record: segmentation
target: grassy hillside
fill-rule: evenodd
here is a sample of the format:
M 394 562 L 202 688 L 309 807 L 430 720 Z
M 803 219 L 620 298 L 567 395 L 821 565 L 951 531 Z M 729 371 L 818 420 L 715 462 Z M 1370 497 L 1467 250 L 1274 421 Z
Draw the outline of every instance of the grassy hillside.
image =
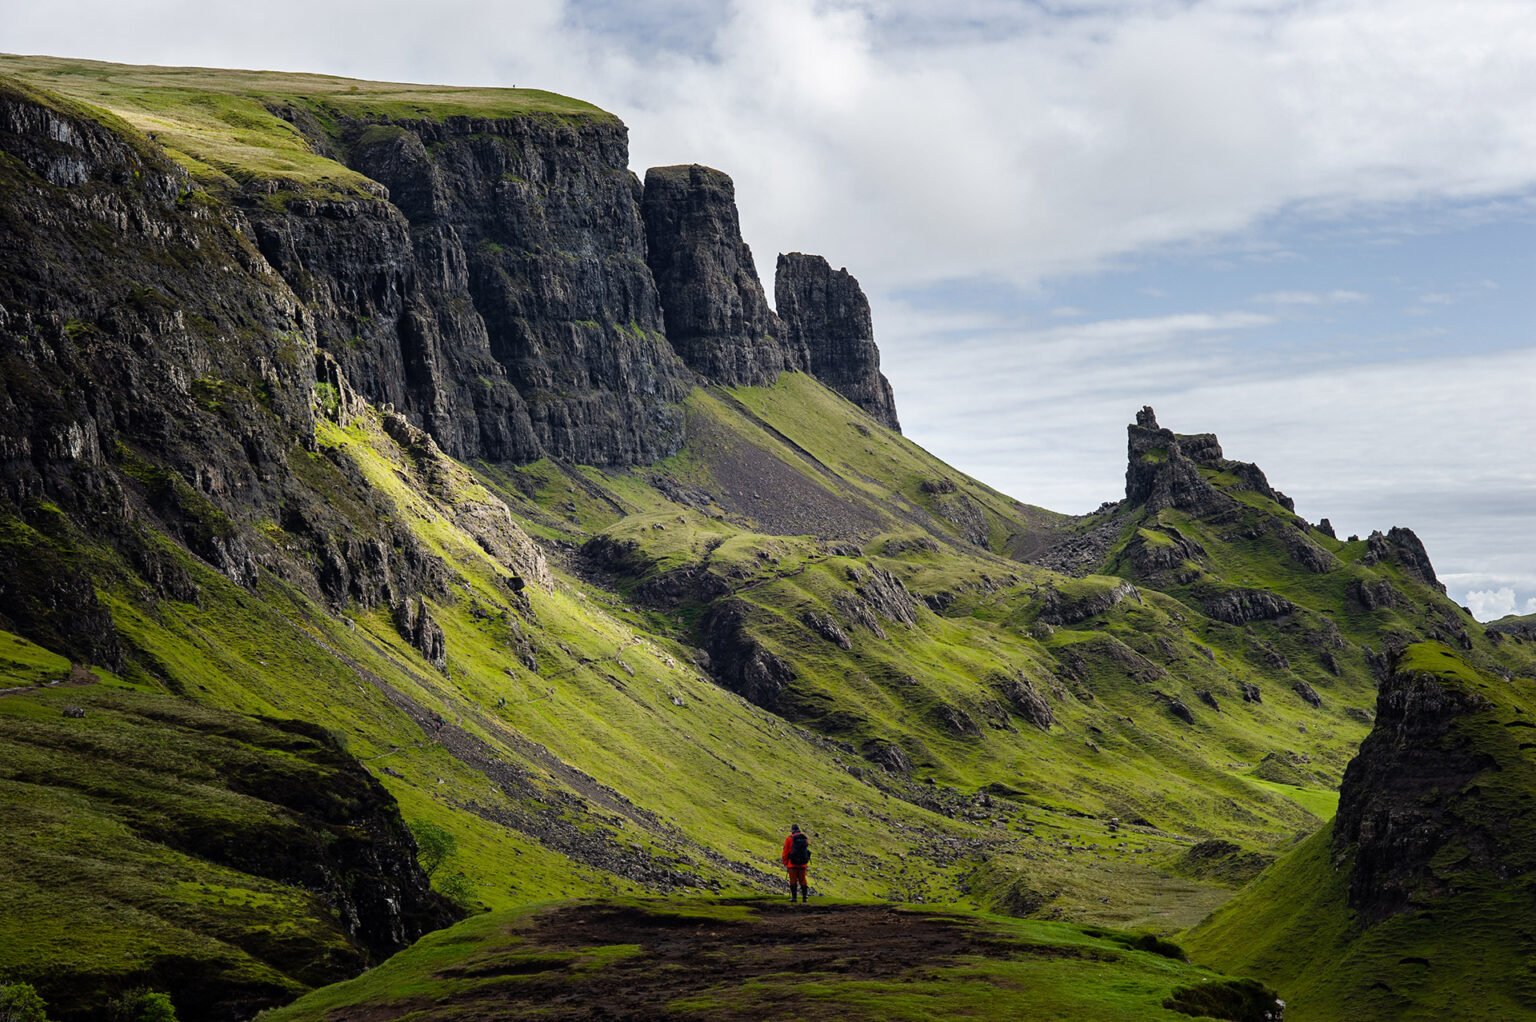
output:
M 1426 642 L 1409 648 L 1397 666 L 1398 675 L 1432 687 L 1437 705 L 1464 696 L 1473 710 L 1455 716 L 1432 755 L 1439 763 L 1465 758 L 1479 767 L 1469 779 L 1416 797 L 1431 819 L 1424 822 L 1403 819 L 1402 826 L 1430 836 L 1428 870 L 1412 879 L 1408 906 L 1381 919 L 1363 905 L 1351 881 L 1359 867 L 1357 846 L 1335 840 L 1331 827 L 1316 833 L 1183 939 L 1197 960 L 1261 977 L 1286 992 L 1289 1019 L 1423 1019 L 1522 1018 L 1536 1015 L 1536 988 L 1528 981 L 1533 944 L 1527 920 L 1532 880 L 1532 797 L 1536 766 L 1526 734 L 1536 710 L 1529 678 L 1512 684 L 1480 674 L 1447 648 Z M 1391 790 L 1368 797 L 1391 798 Z
M 0 54 L 0 76 L 9 76 L 125 124 L 161 148 L 207 187 L 232 188 L 255 181 L 286 181 L 297 193 L 315 197 L 377 194 L 380 186 L 343 164 L 327 149 L 338 142 L 342 122 L 429 121 L 451 118 L 501 118 L 531 116 L 614 122 L 613 116 L 588 103 L 536 89 L 468 88 L 363 81 L 315 74 L 140 66 L 47 57 Z
M 0 857 L 8 864 L 0 883 L 0 975 L 25 975 L 46 997 L 58 1017 L 89 1016 L 103 993 L 126 984 L 175 989 L 181 1009 L 193 1016 L 243 1006 L 246 1011 L 344 977 L 399 946 L 359 939 L 337 910 L 361 908 L 353 884 L 360 882 L 388 893 L 397 879 L 371 873 L 351 847 L 359 841 L 378 848 L 405 841 L 404 831 L 390 832 L 392 805 L 325 733 L 298 721 L 267 720 L 216 711 L 76 667 L 7 633 L 0 633 L 9 682 L 29 679 L 43 685 L 0 695 L 0 807 L 8 823 L 0 834 Z M 453 918 L 446 906 L 420 900 L 419 894 L 395 895 L 402 911 L 419 918 L 399 920 L 412 936 Z
M 380 186 L 331 159 L 331 144 L 395 121 L 457 120 L 472 147 L 479 117 L 557 119 L 554 145 L 584 132 L 620 139 L 622 128 L 595 108 L 538 92 L 441 89 L 260 73 L 138 68 L 0 57 L 0 103 L 53 94 L 26 109 L 62 132 L 96 120 L 105 170 L 77 187 L 55 139 L 23 140 L 0 168 L 13 200 L 70 213 L 70 231 L 38 232 L 47 260 L 10 250 L 22 300 L 42 302 L 5 354 L 0 404 L 27 417 L 1 505 L 0 668 L 0 793 L 27 822 L 0 849 L 23 867 L 7 878 L 0 977 L 92 992 L 172 974 L 228 977 L 255 1006 L 336 978 L 298 963 L 296 948 L 345 972 L 368 958 L 348 937 L 346 904 L 224 852 L 297 827 L 294 806 L 240 786 L 248 770 L 321 791 L 365 770 L 379 803 L 452 847 L 431 878 L 439 892 L 483 916 L 332 998 L 379 994 L 374 982 L 477 998 L 483 976 L 438 975 L 461 950 L 497 943 L 552 901 L 661 895 L 691 899 L 682 914 L 763 926 L 769 910 L 704 902 L 776 892 L 780 837 L 793 820 L 816 842 L 815 891 L 860 903 L 933 904 L 1038 918 L 1028 925 L 981 921 L 986 943 L 1037 943 L 1047 952 L 947 958 L 921 997 L 897 996 L 886 979 L 785 982 L 754 974 L 737 1012 L 788 1002 L 833 1011 L 1039 1010 L 1007 993 L 1039 974 L 1052 1011 L 1147 1017 L 1197 971 L 1129 951 L 1116 935 L 1053 927 L 1037 919 L 1168 933 L 1195 925 L 1276 856 L 1314 865 L 1300 881 L 1277 865 L 1242 897 L 1330 897 L 1314 858 L 1346 767 L 1373 722 L 1377 683 L 1404 650 L 1428 639 L 1452 645 L 1472 685 L 1528 676 L 1536 659 L 1519 635 L 1495 640 L 1444 597 L 1410 533 L 1342 541 L 1297 518 L 1256 468 L 1221 458 L 1214 438 L 1160 433 L 1130 455 L 1146 491 L 1078 519 L 1014 500 L 962 475 L 801 373 L 760 388 L 695 387 L 682 403 L 687 439 L 672 456 L 639 468 L 454 461 L 402 411 L 354 393 L 335 353 L 363 374 L 393 370 L 368 358 L 362 334 L 401 346 L 352 306 L 409 284 L 350 250 L 334 281 L 309 272 L 327 257 L 305 242 L 282 280 L 247 236 L 254 202 L 279 226 L 285 200 L 380 193 Z M 1332 1011 L 1346 992 L 1263 954 L 1239 958 L 1230 912 L 1196 934 L 1205 961 L 1264 973 Z M 636 952 L 587 941 L 547 972 L 624 968 Z M 392 260 L 410 249 L 404 216 L 378 201 L 330 211 L 394 225 Z M 154 272 L 164 291 L 114 277 L 108 294 L 92 261 Z M 306 320 L 329 301 L 347 330 L 321 343 Z M 673 1007 L 715 1010 L 719 992 L 700 986 Z M 91 300 L 56 310 L 41 298 L 69 284 Z M 1530 789 L 1511 761 L 1501 812 Z M 1312 922 L 1333 935 L 1340 916 L 1321 901 Z M 457 297 L 441 313 L 488 329 Z M 551 389 L 530 403 L 584 413 Z M 622 162 L 600 174 L 628 202 Z M 379 301 L 424 337 L 416 310 Z M 585 254 L 544 252 L 538 258 L 589 267 Z M 330 214 L 319 204 L 304 215 L 322 236 Z M 476 401 L 511 387 L 479 376 Z M 1285 921 L 1254 909 L 1264 933 Z
M 197 584 L 197 600 L 143 599 L 131 566 L 96 548 L 120 581 L 101 593 L 131 652 L 125 679 L 235 712 L 303 718 L 335 731 L 398 801 L 408 821 L 444 826 L 458 843 L 447 877 L 462 874 L 472 902 L 500 909 L 582 894 L 774 890 L 778 838 L 793 818 L 818 840 L 817 890 L 840 896 L 969 903 L 1165 932 L 1189 926 L 1230 896 L 1230 882 L 1184 868 L 1195 842 L 1220 837 L 1255 852 L 1276 851 L 1322 824 L 1341 768 L 1363 731 L 1372 689 L 1363 665 L 1336 678 L 1302 666 L 1326 698 L 1321 708 L 1300 700 L 1255 651 L 1259 642 L 1305 655 L 1310 614 L 1242 629 L 1209 621 L 1177 598 L 1106 577 L 1067 578 L 965 542 L 923 504 L 922 479 L 945 478 L 991 513 L 998 545 L 1065 520 L 1011 504 L 936 462 L 802 376 L 787 376 L 772 390 L 733 396 L 700 391 L 690 400 L 690 446 L 656 469 L 610 472 L 550 465 L 470 471 L 403 449 L 370 411 L 343 425 L 323 419 L 308 469 L 319 481 L 343 465 L 391 503 L 395 515 L 445 567 L 445 585 L 424 604 L 445 637 L 441 668 L 408 643 L 384 608 L 335 614 L 275 578 L 245 590 L 172 545 L 165 550 Z M 753 705 L 708 677 L 698 629 L 708 601 L 647 584 L 682 573 L 717 575 L 746 607 L 749 633 L 795 673 L 777 714 Z M 512 591 L 506 554 L 465 528 L 501 496 L 553 559 L 548 584 Z M 861 449 L 896 466 L 882 483 L 872 462 L 830 466 L 788 432 L 819 420 L 827 448 Z M 831 535 L 796 534 L 763 518 L 822 500 L 845 510 Z M 616 573 L 572 549 L 594 534 L 634 545 L 632 571 Z M 26 543 L 90 551 L 90 540 L 44 511 Z M 738 481 L 773 473 L 806 488 L 797 500 L 773 505 Z M 904 610 L 858 594 L 878 570 L 910 595 Z M 1050 711 L 1047 727 L 1031 721 L 1010 682 L 1023 683 Z M 808 611 L 840 623 L 847 650 L 805 624 Z M 1241 682 L 1262 686 L 1263 702 L 1243 702 Z M 287 541 L 275 522 L 264 537 L 280 550 Z

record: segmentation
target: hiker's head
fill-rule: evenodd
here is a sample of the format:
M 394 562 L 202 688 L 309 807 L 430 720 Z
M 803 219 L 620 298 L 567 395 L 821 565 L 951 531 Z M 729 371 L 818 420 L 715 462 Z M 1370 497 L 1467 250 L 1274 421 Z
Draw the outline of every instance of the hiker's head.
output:
M 790 828 L 790 833 L 800 833 L 800 828 L 798 824 L 792 824 Z

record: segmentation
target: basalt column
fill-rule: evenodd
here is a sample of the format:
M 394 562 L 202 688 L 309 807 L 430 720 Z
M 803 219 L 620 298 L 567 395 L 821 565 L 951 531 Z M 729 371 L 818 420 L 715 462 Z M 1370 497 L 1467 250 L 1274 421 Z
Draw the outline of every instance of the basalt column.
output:
M 879 352 L 874 340 L 869 304 L 856 279 L 844 269 L 834 271 L 822 256 L 792 253 L 779 255 L 775 283 L 776 304 L 792 350 L 805 351 L 809 372 L 892 430 L 900 431 L 891 386 L 880 370 Z
M 726 385 L 770 385 L 781 371 L 806 369 L 803 356 L 788 350 L 783 345 L 784 327 L 769 305 L 747 244 L 742 240 L 732 178 L 719 171 L 698 165 L 651 168 L 646 175 L 642 205 L 647 241 L 647 260 L 660 293 L 668 340 L 687 364 L 704 378 Z

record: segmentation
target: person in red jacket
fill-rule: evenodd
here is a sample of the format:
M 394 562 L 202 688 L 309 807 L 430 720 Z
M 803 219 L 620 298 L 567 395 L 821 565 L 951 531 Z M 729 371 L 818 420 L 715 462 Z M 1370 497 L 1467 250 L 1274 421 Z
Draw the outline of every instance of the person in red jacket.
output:
M 807 870 L 811 855 L 807 836 L 801 830 L 797 823 L 792 825 L 783 845 L 781 860 L 787 871 L 792 902 L 797 900 L 797 888 L 800 901 L 808 901 Z

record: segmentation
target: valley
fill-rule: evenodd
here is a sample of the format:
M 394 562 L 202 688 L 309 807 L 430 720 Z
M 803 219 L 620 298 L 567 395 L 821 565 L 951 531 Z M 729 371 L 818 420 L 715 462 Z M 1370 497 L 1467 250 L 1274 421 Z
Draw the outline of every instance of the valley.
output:
M 0 981 L 33 984 L 56 1018 L 85 1019 L 135 985 L 169 992 L 183 1018 L 479 1018 L 541 1003 L 552 1017 L 590 1017 L 594 991 L 622 976 L 621 1016 L 759 1017 L 791 1007 L 812 1017 L 1176 1017 L 1265 1018 L 1278 994 L 1289 1018 L 1401 1018 L 1412 1004 L 1454 1013 L 1482 994 L 1461 964 L 1406 983 L 1376 959 L 1489 915 L 1495 877 L 1524 885 L 1532 872 L 1516 827 L 1536 789 L 1517 729 L 1536 671 L 1536 647 L 1518 627 L 1486 629 L 1447 598 L 1422 543 L 1399 522 L 1357 538 L 1305 520 L 1257 466 L 1229 458 L 1214 435 L 1164 429 L 1151 408 L 1128 409 L 1126 474 L 1092 515 L 1064 515 L 1000 493 L 941 462 L 899 432 L 898 395 L 881 373 L 870 307 L 853 276 L 803 252 L 778 257 L 773 307 L 742 238 L 730 177 L 705 167 L 628 170 L 625 126 L 595 106 L 532 90 L 452 90 L 268 73 L 149 68 L 7 56 L 0 61 L 0 794 L 12 824 L 0 831 Z M 1389 795 L 1417 743 L 1455 749 L 1464 728 L 1486 747 L 1413 807 Z M 1417 812 L 1413 871 L 1367 874 L 1330 828 L 1341 804 L 1357 845 Z M 778 846 L 793 821 L 813 836 L 812 904 L 787 916 Z M 1496 926 L 1460 946 L 1525 947 L 1515 901 L 1500 902 Z M 788 931 L 802 951 L 792 969 L 770 935 Z M 1500 984 L 1524 967 L 1512 949 L 1491 971 Z M 1504 995 L 1512 1018 L 1534 1007 L 1517 984 Z M 1229 991 L 1208 1004 L 1178 994 L 1196 985 Z

